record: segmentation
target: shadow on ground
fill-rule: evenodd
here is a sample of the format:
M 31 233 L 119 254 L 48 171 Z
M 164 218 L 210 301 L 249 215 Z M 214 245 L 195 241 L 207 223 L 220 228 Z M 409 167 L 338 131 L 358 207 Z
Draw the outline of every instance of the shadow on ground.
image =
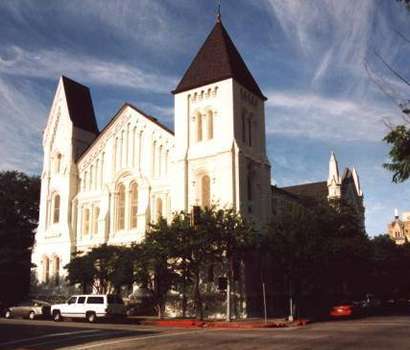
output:
M 22 324 L 0 324 L 0 349 L 5 350 L 17 349 L 48 350 L 66 347 L 84 345 L 88 343 L 96 341 L 113 340 L 122 338 L 144 336 L 155 333 L 144 330 L 126 330 L 111 328 L 99 328 L 67 327 L 61 326 L 57 327 L 48 325 Z

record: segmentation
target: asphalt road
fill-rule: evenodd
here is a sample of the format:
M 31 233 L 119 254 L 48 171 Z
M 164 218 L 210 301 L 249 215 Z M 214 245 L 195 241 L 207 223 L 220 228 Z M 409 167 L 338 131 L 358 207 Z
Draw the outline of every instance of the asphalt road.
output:
M 128 324 L 98 324 L 92 325 L 81 322 L 69 322 L 55 323 L 51 321 L 7 320 L 0 319 L 0 349 L 4 350 L 11 349 L 57 349 L 72 350 L 89 349 L 106 350 L 127 349 L 172 350 L 181 349 L 185 350 L 194 349 L 232 349 L 239 350 L 262 349 L 299 350 L 316 349 L 337 350 L 361 349 L 384 350 L 393 350 L 410 349 L 410 317 L 374 317 L 365 319 L 344 321 L 315 323 L 304 327 L 277 329 L 236 330 L 216 329 L 187 329 L 146 327 Z

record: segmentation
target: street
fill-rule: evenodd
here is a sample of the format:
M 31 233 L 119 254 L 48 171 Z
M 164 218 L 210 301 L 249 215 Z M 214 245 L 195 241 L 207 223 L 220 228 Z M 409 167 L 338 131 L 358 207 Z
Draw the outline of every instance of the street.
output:
M 69 322 L 55 323 L 50 321 L 6 320 L 0 319 L 0 346 L 1 350 L 12 349 L 73 349 L 148 349 L 152 350 L 161 349 L 240 349 L 279 349 L 283 350 L 304 349 L 395 349 L 410 349 L 410 317 L 395 317 L 376 317 L 354 320 L 315 323 L 303 327 L 268 329 L 239 330 L 213 329 L 187 329 L 148 327 L 131 324 L 110 324 L 106 323 L 90 325 L 84 322 Z

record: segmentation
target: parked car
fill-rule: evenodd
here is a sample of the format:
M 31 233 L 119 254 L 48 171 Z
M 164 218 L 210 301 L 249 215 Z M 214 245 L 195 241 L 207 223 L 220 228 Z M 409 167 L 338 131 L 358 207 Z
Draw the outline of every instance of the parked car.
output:
M 351 318 L 363 316 L 365 313 L 365 308 L 364 308 L 362 303 L 360 302 L 346 300 L 342 300 L 342 301 L 333 305 L 330 310 L 329 314 L 331 318 L 339 319 L 344 318 Z
M 61 321 L 65 318 L 83 318 L 92 323 L 96 322 L 98 318 L 122 318 L 126 317 L 126 310 L 122 298 L 116 295 L 107 294 L 109 295 L 76 295 L 72 296 L 63 304 L 52 305 L 51 310 L 51 314 L 55 322 L 56 321 Z
M 51 306 L 48 302 L 32 299 L 28 300 L 22 302 L 15 306 L 8 307 L 4 313 L 4 317 L 9 319 L 11 318 L 18 317 L 27 318 L 33 320 L 37 318 L 49 318 Z

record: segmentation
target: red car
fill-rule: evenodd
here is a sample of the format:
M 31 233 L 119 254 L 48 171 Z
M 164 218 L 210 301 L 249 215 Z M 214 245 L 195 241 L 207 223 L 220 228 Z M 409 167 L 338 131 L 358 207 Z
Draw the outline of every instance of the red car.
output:
M 329 314 L 332 318 L 348 318 L 361 316 L 363 313 L 363 308 L 359 302 L 343 301 L 340 303 L 338 303 L 331 307 Z

